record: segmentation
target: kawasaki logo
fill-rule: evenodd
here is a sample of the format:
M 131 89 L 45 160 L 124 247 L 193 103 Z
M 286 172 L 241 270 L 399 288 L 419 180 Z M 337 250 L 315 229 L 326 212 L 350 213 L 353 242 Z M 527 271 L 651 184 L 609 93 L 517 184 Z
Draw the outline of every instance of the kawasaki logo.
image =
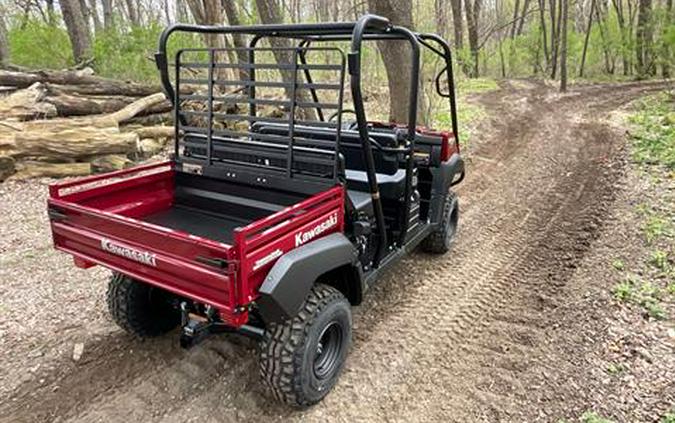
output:
M 108 239 L 104 238 L 101 241 L 101 249 L 110 253 L 124 257 L 138 262 L 156 267 L 156 255 L 151 253 L 121 246 Z
M 338 222 L 337 213 L 333 213 L 329 218 L 309 230 L 295 234 L 295 246 L 297 247 L 307 242 L 326 231 L 334 226 L 336 226 Z

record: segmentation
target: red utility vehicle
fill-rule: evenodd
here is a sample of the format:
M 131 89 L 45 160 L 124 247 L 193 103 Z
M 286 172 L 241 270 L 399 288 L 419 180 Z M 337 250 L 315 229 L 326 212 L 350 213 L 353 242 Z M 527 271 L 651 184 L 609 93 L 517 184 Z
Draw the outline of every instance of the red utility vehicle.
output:
M 340 23 L 222 27 L 175 25 L 163 32 L 156 58 L 165 90 L 175 107 L 176 148 L 172 160 L 51 185 L 48 207 L 55 247 L 73 255 L 77 266 L 85 268 L 100 264 L 114 271 L 108 287 L 108 304 L 113 318 L 124 329 L 142 337 L 158 336 L 182 325 L 181 345 L 188 347 L 211 332 L 234 331 L 260 339 L 260 368 L 263 379 L 279 399 L 300 408 L 320 401 L 335 384 L 346 358 L 352 332 L 350 305 L 357 305 L 380 273 L 418 245 L 432 253 L 448 252 L 457 227 L 458 205 L 450 187 L 463 180 L 464 168 L 459 152 L 451 59 L 449 45 L 437 35 L 415 33 L 378 16 L 366 15 L 356 22 Z M 402 66 L 410 66 L 409 115 L 406 124 L 373 123 L 366 120 L 360 85 L 362 41 L 409 42 L 411 58 L 401 58 Z M 452 130 L 439 133 L 416 126 L 416 117 L 421 47 L 440 58 L 444 66 L 435 81 L 437 94 L 448 99 Z M 224 34 L 235 33 L 249 37 L 249 47 L 231 49 L 240 62 L 226 63 L 228 49 L 187 49 L 176 52 L 170 76 L 166 42 L 175 31 Z M 274 37 L 298 41 L 295 47 L 258 47 L 259 40 Z M 344 80 L 348 71 L 353 110 L 343 109 Z M 180 84 L 203 85 L 200 94 L 186 94 Z M 348 54 L 335 45 L 350 41 Z M 277 114 L 260 112 L 272 105 Z M 347 114 L 356 116 L 352 122 L 342 118 Z M 325 41 L 329 47 L 314 47 Z

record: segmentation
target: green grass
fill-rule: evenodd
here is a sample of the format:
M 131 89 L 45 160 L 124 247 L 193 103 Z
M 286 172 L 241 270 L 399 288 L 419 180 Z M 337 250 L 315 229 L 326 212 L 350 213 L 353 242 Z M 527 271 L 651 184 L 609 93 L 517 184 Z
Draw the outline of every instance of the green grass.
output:
M 620 282 L 613 288 L 612 292 L 615 299 L 621 302 L 640 306 L 649 317 L 658 320 L 664 320 L 667 316 L 661 305 L 661 301 L 663 296 L 663 291 L 657 286 L 649 282 L 642 282 L 633 276 L 629 276 Z
M 610 363 L 607 367 L 607 372 L 611 375 L 616 375 L 624 371 L 624 367 L 620 364 Z
M 643 219 L 642 229 L 645 239 L 648 244 L 651 244 L 663 237 L 672 237 L 675 232 L 675 230 L 672 218 L 657 210 L 645 204 L 642 204 L 638 206 L 637 210 Z
M 596 413 L 591 411 L 586 411 L 581 417 L 581 422 L 586 423 L 615 423 L 611 420 L 600 416 Z
M 662 250 L 658 250 L 653 251 L 650 257 L 649 262 L 652 266 L 659 270 L 663 272 L 668 272 L 670 267 L 669 257 L 668 252 Z
M 617 284 L 613 290 L 614 298 L 622 302 L 627 302 L 631 300 L 634 296 L 634 285 L 635 285 L 633 280 L 629 278 Z
M 665 92 L 643 99 L 638 105 L 638 111 L 629 118 L 630 122 L 636 127 L 633 133 L 634 159 L 641 164 L 665 166 L 668 170 L 675 170 L 675 99 L 672 93 Z
M 626 270 L 625 269 L 625 263 L 620 259 L 616 259 L 612 261 L 612 267 L 617 270 L 620 271 Z
M 467 78 L 463 79 L 460 79 L 457 84 L 457 92 L 463 95 L 467 94 L 476 93 L 480 93 L 498 90 L 499 88 L 496 79 L 486 78 Z
M 675 423 L 675 411 L 672 411 L 663 416 L 663 418 L 659 421 L 662 423 Z

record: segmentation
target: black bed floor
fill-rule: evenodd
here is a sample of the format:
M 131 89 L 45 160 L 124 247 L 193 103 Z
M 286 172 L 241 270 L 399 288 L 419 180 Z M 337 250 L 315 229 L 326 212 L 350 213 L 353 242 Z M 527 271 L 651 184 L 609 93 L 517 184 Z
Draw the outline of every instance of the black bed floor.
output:
M 238 227 L 243 226 L 251 222 L 219 214 L 211 213 L 179 205 L 173 205 L 171 208 L 145 216 L 142 220 L 157 225 L 183 231 L 191 234 L 225 243 L 231 244 L 233 240 L 233 230 Z

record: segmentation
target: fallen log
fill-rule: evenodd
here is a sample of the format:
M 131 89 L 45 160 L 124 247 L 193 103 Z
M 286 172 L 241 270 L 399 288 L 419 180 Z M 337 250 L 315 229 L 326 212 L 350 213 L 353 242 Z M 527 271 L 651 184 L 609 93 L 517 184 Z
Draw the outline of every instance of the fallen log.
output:
M 110 113 L 118 110 L 133 102 L 134 98 L 117 96 L 111 97 L 83 97 L 78 95 L 60 94 L 61 95 L 47 97 L 44 101 L 54 106 L 57 115 L 62 117 L 73 116 L 81 116 Z
M 46 87 L 40 83 L 36 83 L 27 88 L 20 90 L 0 99 L 0 116 L 5 119 L 20 120 L 26 120 L 38 118 L 47 118 L 56 116 L 57 110 L 55 106 L 44 101 L 47 93 Z
M 55 106 L 57 115 L 62 117 L 75 116 L 82 116 L 111 113 L 121 109 L 139 99 L 134 97 L 122 96 L 91 96 L 87 97 L 76 95 L 61 94 L 57 96 L 47 96 L 44 101 Z M 140 112 L 137 116 L 144 116 L 168 112 L 172 110 L 172 105 L 167 99 Z
M 108 155 L 99 157 L 91 161 L 91 173 L 104 173 L 116 170 L 119 170 L 133 166 L 133 162 L 124 155 Z
M 63 86 L 76 86 L 82 89 L 81 94 L 89 88 L 88 93 L 92 94 L 94 90 L 97 94 L 126 95 L 137 97 L 146 96 L 162 90 L 158 85 L 146 85 L 133 82 L 116 80 L 92 75 L 88 72 L 83 71 L 43 70 L 28 72 L 22 71 L 0 70 L 0 85 L 5 86 L 12 86 L 20 88 L 25 88 L 37 82 L 56 84 Z
M 71 160 L 79 160 L 94 156 L 113 154 L 129 154 L 138 151 L 139 136 L 132 132 L 120 132 L 119 124 L 130 119 L 144 110 L 162 102 L 165 98 L 163 94 L 159 93 L 138 100 L 113 113 L 97 116 L 74 118 L 62 118 L 22 122 L 0 122 L 4 127 L 0 134 L 0 153 L 17 158 L 40 157 L 44 160 L 65 162 Z
M 81 162 L 75 163 L 52 163 L 30 162 L 24 162 L 26 163 L 17 164 L 17 172 L 10 178 L 14 180 L 21 180 L 30 178 L 43 177 L 61 178 L 66 177 L 85 176 L 91 174 L 91 167 L 90 163 L 85 163 Z
M 167 138 L 173 138 L 175 135 L 175 128 L 171 126 L 135 127 L 130 127 L 125 127 L 125 132 L 130 130 L 136 133 L 141 139 L 150 138 L 154 139 Z

